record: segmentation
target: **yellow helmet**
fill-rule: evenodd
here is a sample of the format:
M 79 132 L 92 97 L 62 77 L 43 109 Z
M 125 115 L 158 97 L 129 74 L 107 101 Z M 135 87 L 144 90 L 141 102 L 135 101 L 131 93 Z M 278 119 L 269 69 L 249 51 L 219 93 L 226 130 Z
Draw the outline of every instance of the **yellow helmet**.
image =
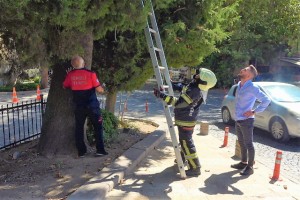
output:
M 198 86 L 202 91 L 207 91 L 211 88 L 215 86 L 217 82 L 217 79 L 214 73 L 210 70 L 205 68 L 201 68 L 200 71 L 199 78 L 204 82 L 206 82 L 206 84 L 202 83 L 199 83 Z

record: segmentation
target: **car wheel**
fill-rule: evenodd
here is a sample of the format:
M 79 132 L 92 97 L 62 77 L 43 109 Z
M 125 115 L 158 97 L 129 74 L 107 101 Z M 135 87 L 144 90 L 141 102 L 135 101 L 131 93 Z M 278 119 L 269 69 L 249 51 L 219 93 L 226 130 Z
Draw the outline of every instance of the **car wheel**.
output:
M 281 118 L 277 117 L 274 117 L 270 122 L 270 131 L 274 139 L 276 139 L 278 141 L 285 142 L 289 140 L 290 138 L 287 128 L 284 122 Z
M 222 117 L 223 123 L 228 124 L 233 124 L 234 122 L 231 117 L 231 116 L 230 112 L 228 108 L 224 107 L 223 109 L 222 107 Z

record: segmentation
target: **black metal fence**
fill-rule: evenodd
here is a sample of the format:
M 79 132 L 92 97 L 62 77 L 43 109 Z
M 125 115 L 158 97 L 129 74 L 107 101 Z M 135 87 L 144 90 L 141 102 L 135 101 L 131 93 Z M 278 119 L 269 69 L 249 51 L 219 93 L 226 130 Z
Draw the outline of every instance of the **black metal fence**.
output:
M 0 149 L 3 149 L 11 147 L 33 139 L 38 138 L 41 132 L 42 118 L 46 105 L 46 101 L 41 94 L 41 100 L 33 100 L 20 103 L 3 106 L 3 104 L 0 108 Z

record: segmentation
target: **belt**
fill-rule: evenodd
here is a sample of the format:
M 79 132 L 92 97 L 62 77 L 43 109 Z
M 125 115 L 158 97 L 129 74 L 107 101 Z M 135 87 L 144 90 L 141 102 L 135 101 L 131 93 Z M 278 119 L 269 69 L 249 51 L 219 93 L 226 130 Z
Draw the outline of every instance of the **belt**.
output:
M 237 123 L 239 123 L 249 120 L 253 119 L 254 121 L 254 118 L 246 118 L 248 119 L 240 120 L 236 120 Z
M 194 129 L 194 127 L 186 127 L 182 126 L 181 128 L 184 130 L 189 131 L 193 131 Z

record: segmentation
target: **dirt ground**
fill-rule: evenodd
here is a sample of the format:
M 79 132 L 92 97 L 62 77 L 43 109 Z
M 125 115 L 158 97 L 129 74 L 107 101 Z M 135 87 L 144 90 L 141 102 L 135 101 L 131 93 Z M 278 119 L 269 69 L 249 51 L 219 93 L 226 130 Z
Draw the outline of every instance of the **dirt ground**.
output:
M 38 155 L 35 148 L 38 142 L 37 140 L 27 143 L 5 151 L 0 152 L 0 199 L 10 200 L 23 199 L 64 199 L 70 194 L 92 177 L 102 172 L 101 169 L 108 165 L 134 144 L 141 140 L 154 131 L 156 127 L 148 123 L 138 121 L 134 121 L 134 124 L 131 122 L 134 127 L 128 133 L 124 133 L 120 130 L 121 133 L 116 141 L 106 148 L 110 155 L 95 158 L 92 152 L 83 158 L 75 158 L 71 156 L 62 156 L 51 159 L 46 158 Z M 21 152 L 21 157 L 15 160 L 13 159 L 13 155 L 16 151 Z

